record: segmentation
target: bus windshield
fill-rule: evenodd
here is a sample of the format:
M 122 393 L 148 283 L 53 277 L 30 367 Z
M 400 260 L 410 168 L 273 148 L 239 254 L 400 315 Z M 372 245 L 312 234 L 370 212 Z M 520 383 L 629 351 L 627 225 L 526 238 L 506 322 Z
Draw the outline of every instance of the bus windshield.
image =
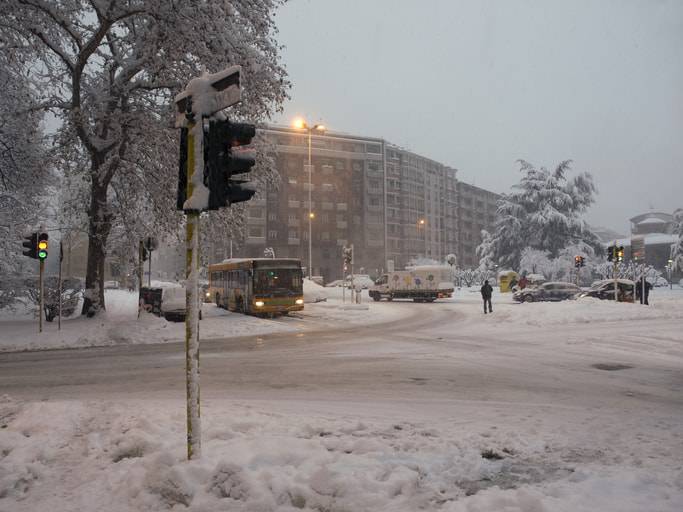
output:
M 263 295 L 300 295 L 302 292 L 302 273 L 300 269 L 258 269 L 254 271 L 254 294 Z

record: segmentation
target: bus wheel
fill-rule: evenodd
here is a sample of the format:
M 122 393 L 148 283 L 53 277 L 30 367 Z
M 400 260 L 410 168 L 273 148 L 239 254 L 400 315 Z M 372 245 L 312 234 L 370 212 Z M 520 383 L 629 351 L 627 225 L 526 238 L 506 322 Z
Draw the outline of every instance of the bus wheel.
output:
M 374 301 L 380 301 L 381 297 L 378 293 L 373 293 L 371 296 Z
M 388 295 L 387 297 L 387 301 L 389 301 L 389 302 L 393 300 L 393 296 L 392 295 Z
M 220 295 L 221 294 L 217 293 L 215 295 L 215 302 L 218 307 L 222 307 L 220 303 Z

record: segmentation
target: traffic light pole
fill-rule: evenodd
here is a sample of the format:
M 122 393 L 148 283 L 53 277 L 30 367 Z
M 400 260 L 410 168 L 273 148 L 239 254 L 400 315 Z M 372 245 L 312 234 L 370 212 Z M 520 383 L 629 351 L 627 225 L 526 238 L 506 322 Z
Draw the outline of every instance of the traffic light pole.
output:
M 142 300 L 143 272 L 144 267 L 143 258 L 143 253 L 144 249 L 142 239 L 139 242 L 138 267 L 138 318 L 139 320 L 143 304 Z
M 39 267 L 39 292 L 40 296 L 39 301 L 39 332 L 42 333 L 43 329 L 43 323 L 44 301 L 43 274 L 44 272 L 44 260 L 40 258 Z
M 618 255 L 617 242 L 615 241 L 613 252 L 613 271 L 614 283 L 615 303 L 619 302 L 618 287 L 618 277 L 617 273 L 618 259 Z
M 186 317 L 185 328 L 186 371 L 187 425 L 187 454 L 189 460 L 201 458 L 200 386 L 199 369 L 199 330 L 197 286 L 197 281 L 199 269 L 199 241 L 200 215 L 198 211 L 187 211 L 186 216 Z M 187 197 L 192 197 L 194 189 L 193 177 L 194 173 L 201 170 L 195 169 L 195 150 L 202 151 L 202 142 L 203 130 L 201 116 L 198 124 L 188 118 L 187 186 Z M 200 138 L 196 141 L 198 133 Z

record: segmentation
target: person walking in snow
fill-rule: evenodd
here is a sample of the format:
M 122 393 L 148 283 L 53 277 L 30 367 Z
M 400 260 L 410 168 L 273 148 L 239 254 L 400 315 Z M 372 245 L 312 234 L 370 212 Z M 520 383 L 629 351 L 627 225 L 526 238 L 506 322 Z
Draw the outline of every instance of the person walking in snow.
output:
M 492 314 L 492 305 L 491 301 L 492 293 L 492 288 L 487 279 L 481 287 L 481 292 L 482 298 L 484 302 L 484 313 L 487 314 L 487 303 L 488 305 L 488 312 Z
M 645 305 L 649 305 L 649 294 L 652 287 L 652 285 L 646 278 L 642 278 L 644 279 L 644 303 Z

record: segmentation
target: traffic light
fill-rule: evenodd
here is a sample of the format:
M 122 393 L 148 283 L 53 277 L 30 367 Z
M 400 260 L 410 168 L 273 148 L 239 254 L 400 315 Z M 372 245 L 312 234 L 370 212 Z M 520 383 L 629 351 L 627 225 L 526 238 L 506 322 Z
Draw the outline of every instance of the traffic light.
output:
M 38 233 L 33 233 L 30 235 L 24 236 L 25 240 L 21 245 L 27 249 L 23 251 L 23 255 L 31 258 L 38 259 Z
M 624 247 L 622 246 L 618 247 L 616 247 L 617 257 L 617 261 L 622 262 L 624 259 Z
M 353 249 L 352 245 L 347 247 L 343 247 L 342 251 L 343 255 L 344 265 L 346 266 L 350 265 L 353 261 Z
M 583 267 L 585 266 L 585 258 L 586 257 L 582 256 L 580 258 L 580 266 Z
M 580 268 L 582 265 L 582 257 L 578 255 L 576 256 L 575 257 L 575 268 Z
M 249 172 L 255 164 L 253 152 L 243 147 L 250 144 L 256 133 L 255 125 L 244 123 L 232 123 L 228 121 L 212 120 L 209 124 L 209 132 L 205 136 L 205 158 L 204 181 L 209 189 L 209 210 L 214 210 L 236 203 L 250 200 L 256 191 L 248 180 L 238 179 L 233 176 Z
M 249 145 L 256 133 L 256 129 L 253 124 L 241 123 L 233 123 L 227 120 L 211 120 L 203 135 L 204 166 L 203 173 L 203 183 L 209 190 L 208 206 L 207 210 L 214 210 L 251 199 L 256 192 L 255 188 L 246 180 L 236 178 L 233 176 L 249 172 L 256 163 L 252 151 L 242 147 Z M 188 128 L 181 128 L 178 184 L 177 209 L 182 210 L 187 197 Z M 198 168 L 194 172 L 201 172 Z
M 37 239 L 37 256 L 41 261 L 46 259 L 48 255 L 48 233 L 39 233 Z
M 617 257 L 617 247 L 615 246 L 609 246 L 607 249 L 607 260 L 610 262 L 615 261 Z

